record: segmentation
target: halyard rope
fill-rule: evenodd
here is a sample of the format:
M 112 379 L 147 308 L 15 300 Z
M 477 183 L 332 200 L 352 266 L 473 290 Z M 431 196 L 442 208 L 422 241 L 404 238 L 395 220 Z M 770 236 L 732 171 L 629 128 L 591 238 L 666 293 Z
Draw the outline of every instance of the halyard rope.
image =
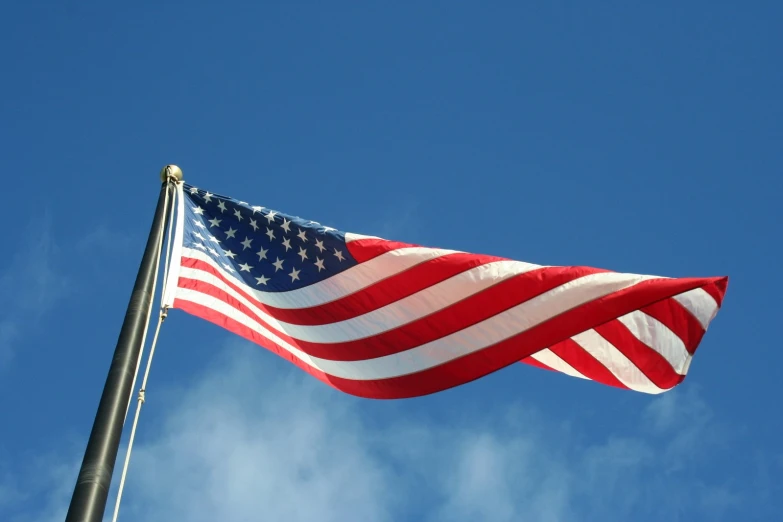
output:
M 147 363 L 137 399 L 137 405 L 128 443 L 125 459 L 120 479 L 113 515 L 112 522 L 117 521 L 120 506 L 134 441 L 142 406 L 145 401 L 145 392 L 161 326 L 167 317 L 168 307 L 162 305 L 151 345 Z M 169 222 L 167 247 L 165 260 L 162 292 L 165 292 L 171 249 L 174 219 L 177 195 L 175 190 L 171 208 L 171 212 Z M 147 317 L 147 324 L 142 337 L 142 347 L 137 364 L 132 387 L 134 389 L 143 353 L 143 349 L 149 327 L 149 319 L 151 314 L 153 298 L 151 299 Z M 157 251 L 156 266 L 159 266 L 163 240 L 163 234 L 161 238 Z M 169 190 L 166 190 L 164 209 L 168 204 Z M 157 276 L 153 284 L 152 296 L 154 299 Z M 160 227 L 166 227 L 165 220 Z M 176 181 L 169 177 L 168 182 Z M 129 406 L 132 395 L 129 399 Z

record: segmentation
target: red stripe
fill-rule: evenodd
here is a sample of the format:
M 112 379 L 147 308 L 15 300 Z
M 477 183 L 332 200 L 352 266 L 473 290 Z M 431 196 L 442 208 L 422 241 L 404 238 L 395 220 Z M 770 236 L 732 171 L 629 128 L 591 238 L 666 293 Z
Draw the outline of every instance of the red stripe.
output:
M 502 258 L 460 253 L 446 255 L 438 258 L 427 260 L 408 269 L 377 282 L 353 294 L 323 305 L 300 309 L 287 309 L 265 306 L 267 312 L 278 320 L 299 325 L 319 325 L 342 321 L 376 310 L 480 265 L 502 260 Z M 252 296 L 244 295 L 249 298 L 255 300 Z
M 696 348 L 700 342 L 705 332 L 700 322 L 683 306 L 674 298 L 663 300 L 643 308 L 642 311 L 659 321 L 672 331 L 684 344 L 689 353 L 693 354 Z
M 669 362 L 659 353 L 642 342 L 631 333 L 626 326 L 619 321 L 612 321 L 593 328 L 598 333 L 631 361 L 653 384 L 662 389 L 667 389 L 671 388 L 680 382 L 680 375 L 674 370 Z
M 664 298 L 664 294 L 675 295 L 715 281 L 714 279 L 665 279 L 645 281 L 633 287 L 568 311 L 553 319 L 510 338 L 486 348 L 423 371 L 393 378 L 371 381 L 359 381 L 329 376 L 311 368 L 305 368 L 311 374 L 345 392 L 364 397 L 384 399 L 420 396 L 447 389 L 474 380 L 520 360 L 543 348 L 569 338 L 598 324 L 602 324 L 618 316 Z M 173 305 L 222 326 L 226 329 L 267 347 L 273 344 L 246 327 L 206 307 L 178 299 Z M 282 347 L 272 346 L 272 351 L 283 353 Z M 304 363 L 294 362 L 304 369 Z M 286 355 L 287 359 L 292 360 L 293 356 Z
M 573 280 L 600 271 L 592 268 L 553 267 L 539 269 L 512 277 L 452 305 L 409 323 L 373 336 L 352 341 L 333 343 L 321 343 L 300 340 L 279 332 L 242 303 L 217 287 L 199 280 L 180 278 L 179 286 L 195 290 L 222 300 L 267 328 L 271 329 L 281 337 L 309 355 L 330 360 L 355 361 L 395 354 L 440 338 L 482 321 L 545 292 Z
M 264 326 L 273 330 L 283 338 L 309 355 L 332 360 L 362 360 L 394 354 L 446 336 L 497 314 L 567 282 L 591 273 L 598 273 L 598 269 L 582 267 L 550 267 L 536 270 L 510 278 L 457 303 L 412 322 L 376 335 L 352 341 L 333 343 L 324 343 L 305 341 L 293 338 L 273 328 L 240 302 L 213 285 L 200 281 L 182 278 L 180 285 L 218 298 L 236 308 Z M 645 281 L 634 286 L 598 299 L 577 308 L 585 313 L 585 318 L 598 318 L 572 334 L 552 340 L 557 342 L 645 305 L 670 295 L 684 291 L 701 280 L 689 280 L 657 279 Z
M 586 351 L 577 343 L 571 339 L 566 339 L 549 348 L 568 364 L 578 371 L 587 378 L 601 383 L 620 388 L 627 389 L 627 387 L 620 381 L 600 362 L 596 358 Z
M 367 238 L 346 243 L 347 248 L 352 257 L 359 263 L 362 263 L 379 256 L 389 251 L 404 248 L 418 247 L 418 245 L 373 238 Z
M 342 321 L 376 310 L 478 266 L 500 260 L 501 258 L 460 253 L 448 255 L 426 261 L 371 285 L 353 294 L 332 302 L 319 306 L 293 310 L 267 307 L 271 315 L 278 319 L 292 324 L 307 325 L 319 325 Z
M 210 322 L 226 330 L 242 337 L 268 350 L 287 360 L 322 381 L 338 389 L 343 390 L 340 386 L 331 383 L 333 377 L 310 366 L 291 354 L 291 353 L 265 338 L 246 326 L 210 308 L 182 299 L 174 299 L 173 307 Z M 370 397 L 356 392 L 355 395 Z
M 703 289 L 714 298 L 719 308 L 722 306 L 723 299 L 727 290 L 728 282 L 728 277 L 721 277 L 723 278 L 718 278 L 710 285 L 706 285 Z
M 303 362 L 278 345 L 261 336 L 249 328 L 207 307 L 177 298 L 174 302 L 174 307 L 213 323 L 229 331 L 261 346 L 291 362 L 323 382 L 343 392 L 362 397 L 377 399 L 394 399 L 414 397 L 430 394 L 472 381 L 501 368 L 493 360 L 485 356 L 486 351 L 478 352 L 443 365 L 418 373 L 387 379 L 364 381 L 335 377 L 314 368 Z
M 195 258 L 182 258 L 182 266 L 210 273 L 252 302 L 266 313 L 277 319 L 291 324 L 304 325 L 321 325 L 346 320 L 375 310 L 441 282 L 458 274 L 484 264 L 501 260 L 502 258 L 459 253 L 446 255 L 438 258 L 428 260 L 375 283 L 350 295 L 325 304 L 306 308 L 286 309 L 263 304 L 253 295 L 224 275 L 211 264 Z
M 245 315 L 262 327 L 268 330 L 274 335 L 305 352 L 302 346 L 303 342 L 285 333 L 274 327 L 264 320 L 250 308 L 230 294 L 224 290 L 211 284 L 202 281 L 184 277 L 180 277 L 178 284 L 179 288 L 192 290 L 204 295 L 210 296 L 223 302 Z

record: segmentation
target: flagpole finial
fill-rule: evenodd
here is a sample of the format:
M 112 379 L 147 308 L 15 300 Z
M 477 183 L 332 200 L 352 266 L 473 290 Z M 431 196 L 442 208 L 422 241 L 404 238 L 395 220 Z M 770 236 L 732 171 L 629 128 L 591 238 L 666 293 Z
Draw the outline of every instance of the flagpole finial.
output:
M 183 181 L 183 172 L 178 166 L 174 165 L 166 165 L 160 172 L 161 181 L 165 183 L 167 180 L 172 179 L 178 182 Z

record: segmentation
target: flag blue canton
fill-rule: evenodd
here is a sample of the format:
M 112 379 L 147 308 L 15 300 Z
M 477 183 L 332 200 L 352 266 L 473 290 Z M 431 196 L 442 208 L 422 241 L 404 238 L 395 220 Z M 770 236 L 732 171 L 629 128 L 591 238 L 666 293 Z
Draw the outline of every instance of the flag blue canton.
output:
M 318 282 L 357 264 L 347 249 L 344 233 L 318 223 L 219 195 L 184 184 L 185 202 L 184 247 L 201 250 L 216 261 L 229 275 L 241 279 L 247 285 L 260 291 L 273 292 L 290 291 Z

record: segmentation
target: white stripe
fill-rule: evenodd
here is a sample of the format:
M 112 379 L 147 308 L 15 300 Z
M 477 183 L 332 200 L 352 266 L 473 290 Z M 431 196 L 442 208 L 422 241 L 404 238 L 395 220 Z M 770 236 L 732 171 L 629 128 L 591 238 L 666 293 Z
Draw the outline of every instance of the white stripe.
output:
M 266 305 L 286 309 L 302 308 L 317 306 L 339 299 L 426 261 L 457 252 L 452 250 L 436 249 L 421 247 L 411 247 L 390 251 L 319 282 L 302 288 L 285 292 L 265 292 L 248 288 L 254 298 Z M 236 284 L 245 284 L 234 277 L 229 275 L 207 254 L 195 249 L 183 248 L 182 252 L 183 256 L 207 262 Z
M 546 348 L 531 355 L 530 357 L 550 368 L 554 370 L 571 376 L 589 380 L 590 379 L 578 371 L 549 349 Z
M 344 234 L 345 238 L 345 242 L 348 243 L 354 241 L 365 239 L 383 239 L 376 236 L 370 236 L 354 233 L 347 232 Z
M 702 288 L 697 288 L 673 297 L 676 300 L 692 314 L 701 324 L 705 332 L 709 324 L 718 312 L 718 304 L 711 295 Z
M 623 384 L 629 388 L 637 391 L 654 394 L 658 394 L 666 391 L 657 386 L 629 359 L 612 344 L 592 328 L 571 338 L 576 343 L 605 367 Z
M 677 374 L 684 375 L 690 355 L 681 339 L 665 325 L 656 319 L 640 311 L 635 311 L 618 318 L 636 338 L 662 355 L 671 365 Z
M 483 321 L 444 337 L 396 354 L 360 361 L 334 361 L 308 356 L 244 314 L 220 300 L 193 290 L 178 288 L 177 298 L 203 305 L 233 319 L 273 341 L 297 357 L 323 372 L 342 378 L 358 380 L 372 380 L 389 378 L 419 372 L 445 363 L 456 358 L 476 352 L 535 326 L 567 310 L 598 298 L 634 285 L 651 277 L 616 273 L 600 273 L 589 275 L 569 282 Z
M 255 304 L 214 275 L 199 269 L 185 268 L 181 269 L 181 276 L 205 282 L 223 290 L 249 308 L 271 327 L 301 341 L 324 343 L 336 343 L 352 341 L 380 334 L 422 318 L 478 293 L 485 289 L 511 277 L 534 269 L 539 266 L 513 261 L 498 261 L 470 269 L 385 306 L 359 316 L 342 321 L 321 325 L 298 325 L 280 321 L 259 309 Z M 244 285 L 240 288 L 246 292 L 252 290 Z

